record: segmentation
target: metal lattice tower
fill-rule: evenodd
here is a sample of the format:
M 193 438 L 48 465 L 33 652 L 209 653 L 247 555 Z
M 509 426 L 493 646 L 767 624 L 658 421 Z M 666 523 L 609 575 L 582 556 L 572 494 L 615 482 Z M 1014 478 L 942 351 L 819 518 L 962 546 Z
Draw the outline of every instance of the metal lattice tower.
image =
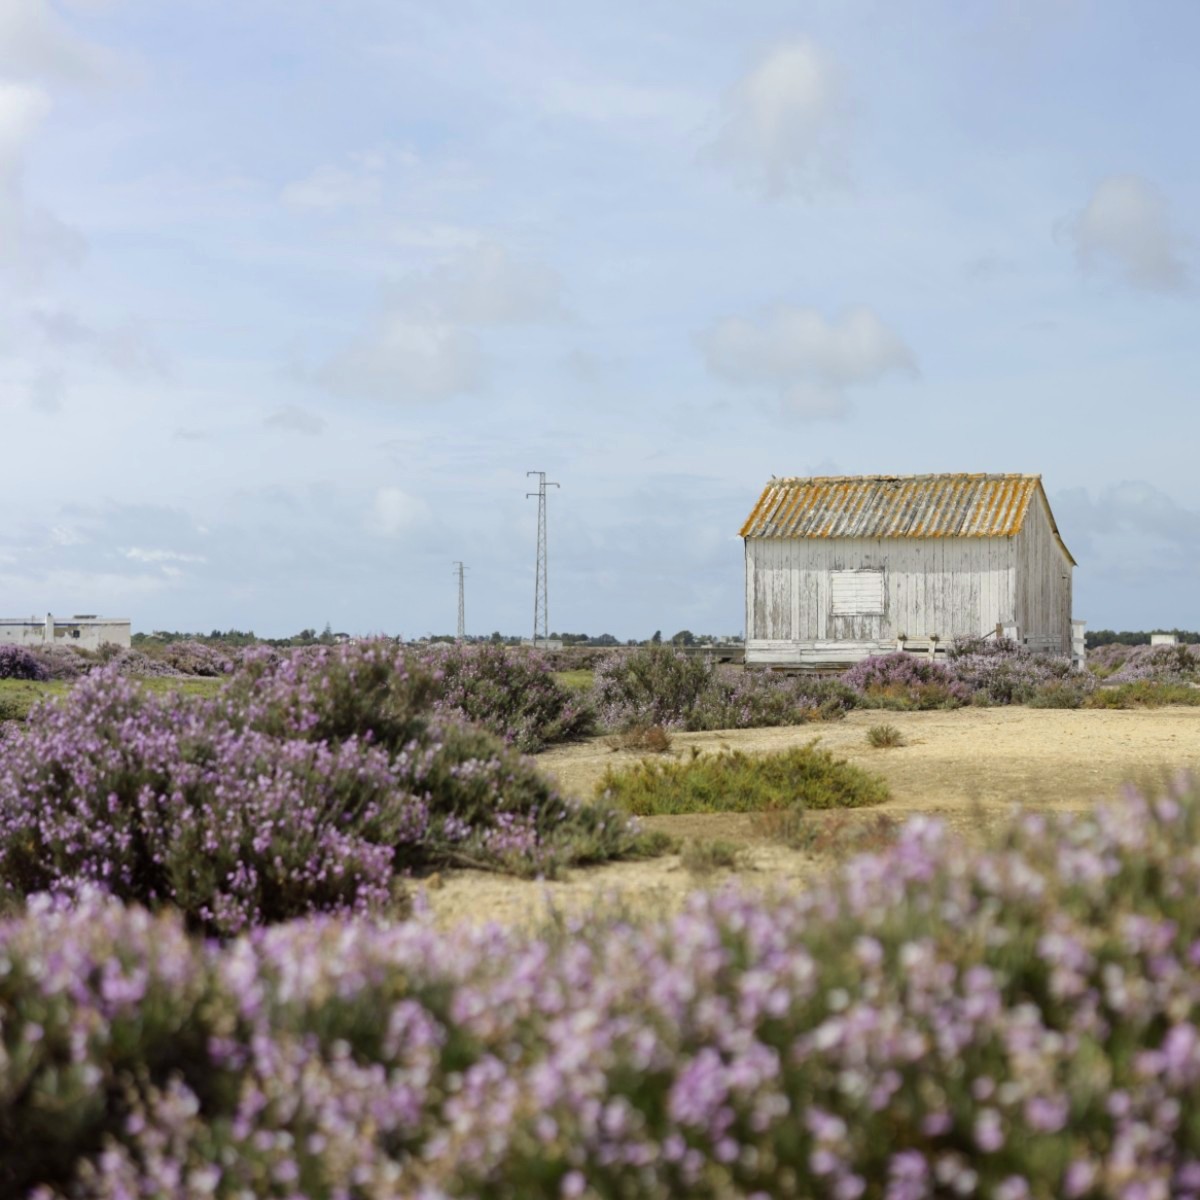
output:
M 546 488 L 559 487 L 559 483 L 547 482 L 544 471 L 528 471 L 526 477 L 536 475 L 539 481 L 537 492 L 526 493 L 526 498 L 538 497 L 538 532 L 534 611 L 533 640 L 535 647 L 540 639 L 545 642 L 549 635 L 547 585 Z
M 456 569 L 458 589 L 457 632 L 457 640 L 462 641 L 465 637 L 465 613 L 464 564 L 460 561 L 455 561 L 453 565 Z

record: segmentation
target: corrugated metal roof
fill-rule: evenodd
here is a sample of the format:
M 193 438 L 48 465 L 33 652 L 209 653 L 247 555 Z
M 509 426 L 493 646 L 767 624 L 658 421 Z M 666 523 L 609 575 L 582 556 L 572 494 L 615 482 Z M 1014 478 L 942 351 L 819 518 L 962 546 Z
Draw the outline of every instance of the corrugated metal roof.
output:
M 772 479 L 740 531 L 742 537 L 840 538 L 845 537 L 1010 537 L 1019 532 L 1035 494 L 1045 501 L 1040 475 L 1012 474 L 942 474 L 903 476 L 850 476 Z M 1055 522 L 1046 502 L 1051 527 L 1062 546 Z

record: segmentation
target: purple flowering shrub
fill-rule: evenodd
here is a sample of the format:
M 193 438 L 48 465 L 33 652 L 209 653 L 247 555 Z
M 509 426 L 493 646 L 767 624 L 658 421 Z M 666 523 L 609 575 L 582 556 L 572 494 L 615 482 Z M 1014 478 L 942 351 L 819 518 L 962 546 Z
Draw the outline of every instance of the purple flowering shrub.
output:
M 526 875 L 551 874 L 563 865 L 608 859 L 655 848 L 626 817 L 603 805 L 584 805 L 559 797 L 534 766 L 489 733 L 429 713 L 439 680 L 428 667 L 410 662 L 388 643 L 374 641 L 285 657 L 260 655 L 214 699 L 152 693 L 108 669 L 92 673 L 58 703 L 44 704 L 0 748 L 0 892 L 16 898 L 42 891 L 70 893 L 92 883 L 147 905 L 177 905 L 193 925 L 219 935 L 313 911 L 377 909 L 388 904 L 396 876 L 444 865 L 474 865 Z
M 409 654 L 436 672 L 440 680 L 436 711 L 484 727 L 522 751 L 532 752 L 551 744 L 594 731 L 595 717 L 589 705 L 556 679 L 546 655 L 540 651 L 501 645 L 456 643 L 435 645 Z
M 1088 651 L 1088 667 L 1096 675 L 1114 684 L 1146 682 L 1159 683 L 1185 683 L 1200 682 L 1200 646 L 1184 644 L 1164 646 L 1108 644 Z
M 236 661 L 219 648 L 202 642 L 185 640 L 168 642 L 156 656 L 181 675 L 208 677 L 221 677 L 229 674 L 235 669 Z
M 948 665 L 954 678 L 974 695 L 984 697 L 989 703 L 1001 705 L 1031 703 L 1036 704 L 1041 696 L 1061 692 L 1066 689 L 1080 700 L 1094 689 L 1095 679 L 1082 672 L 1075 672 L 1069 659 L 1031 653 L 1020 647 L 1011 652 L 970 653 L 955 658 Z
M 926 709 L 953 708 L 968 702 L 971 694 L 969 689 L 957 680 L 946 664 L 904 652 L 865 658 L 842 674 L 841 682 L 861 696 L 866 706 Z
M 21 646 L 3 643 L 0 647 L 0 679 L 8 679 L 44 681 L 51 677 L 43 664 L 27 649 Z
M 594 690 L 600 722 L 608 729 L 619 730 L 635 727 L 659 726 L 665 729 L 686 728 L 688 716 L 714 684 L 715 667 L 703 659 L 682 654 L 669 646 L 651 644 L 627 653 L 611 654 L 602 659 L 594 673 Z
M 125 898 L 152 905 L 173 903 L 199 928 L 227 936 L 255 923 L 285 919 L 311 910 L 372 907 L 389 900 L 395 847 L 423 834 L 423 801 L 398 789 L 395 769 L 384 751 L 352 739 L 332 744 L 279 739 L 227 722 L 211 704 L 185 700 L 177 694 L 154 695 L 112 674 L 97 672 L 80 682 L 61 704 L 43 704 L 20 737 L 6 739 L 0 761 L 0 888 L 18 896 L 39 892 L 69 893 L 98 884 Z
M 185 938 L 181 922 L 89 894 L 75 908 L 42 900 L 0 926 L 0 995 L 6 1068 L 0 1074 L 0 1194 L 31 1200 L 263 1196 L 782 1197 L 887 1200 L 927 1197 L 1200 1197 L 1200 907 L 1193 902 L 1200 885 L 1200 799 L 1183 783 L 1154 799 L 1133 792 L 1091 813 L 1024 817 L 990 847 L 958 842 L 931 820 L 910 821 L 893 846 L 853 859 L 803 893 L 766 896 L 736 887 L 695 897 L 671 919 L 599 914 L 544 934 L 316 918 L 259 931 L 222 947 Z
M 70 645 L 53 644 L 29 647 L 29 652 L 47 673 L 41 678 L 52 680 L 74 680 L 86 673 L 92 663 L 91 656 L 86 652 L 76 650 Z
M 692 731 L 802 724 L 813 719 L 836 719 L 857 703 L 854 696 L 842 683 L 775 676 L 758 672 L 727 673 L 704 659 L 682 654 L 668 646 L 649 645 L 628 653 L 608 655 L 595 671 L 594 691 L 601 721 L 607 728 L 619 731 L 655 726 Z

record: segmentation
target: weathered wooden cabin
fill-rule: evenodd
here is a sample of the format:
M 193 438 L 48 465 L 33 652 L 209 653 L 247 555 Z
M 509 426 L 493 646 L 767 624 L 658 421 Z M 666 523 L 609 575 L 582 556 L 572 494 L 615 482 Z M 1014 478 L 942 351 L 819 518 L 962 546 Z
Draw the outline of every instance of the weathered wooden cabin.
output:
M 939 654 L 956 638 L 1005 634 L 1036 650 L 1065 655 L 1072 652 L 1072 557 L 1060 535 L 1038 474 L 940 474 L 936 475 L 772 478 L 740 531 L 745 544 L 746 664 L 767 666 L 836 667 L 900 648 Z

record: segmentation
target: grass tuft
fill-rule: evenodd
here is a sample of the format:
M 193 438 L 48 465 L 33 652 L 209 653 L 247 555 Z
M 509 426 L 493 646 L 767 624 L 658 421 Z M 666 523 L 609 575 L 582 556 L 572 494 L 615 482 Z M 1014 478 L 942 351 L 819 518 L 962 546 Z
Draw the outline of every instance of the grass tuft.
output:
M 635 725 L 625 730 L 606 737 L 605 743 L 612 751 L 635 751 L 655 753 L 665 753 L 670 751 L 672 746 L 672 736 L 662 725 Z

